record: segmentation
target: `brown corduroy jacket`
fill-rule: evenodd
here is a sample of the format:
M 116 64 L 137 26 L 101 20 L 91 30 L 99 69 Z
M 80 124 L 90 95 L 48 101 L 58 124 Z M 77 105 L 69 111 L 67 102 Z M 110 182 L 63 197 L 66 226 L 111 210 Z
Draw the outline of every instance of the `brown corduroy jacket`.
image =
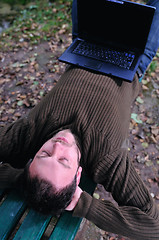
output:
M 0 134 L 0 157 L 1 161 L 9 163 L 14 167 L 23 168 L 30 158 L 33 158 L 35 154 L 43 144 L 57 132 L 63 129 L 69 129 L 78 137 L 82 155 L 81 164 L 84 170 L 95 182 L 103 185 L 106 190 L 111 193 L 117 205 L 107 200 L 103 201 L 95 199 L 85 192 L 83 192 L 73 212 L 74 216 L 84 217 L 106 231 L 116 233 L 137 240 L 159 240 L 159 212 L 146 187 L 136 172 L 132 163 L 129 157 L 127 142 L 131 109 L 131 105 L 138 93 L 140 86 L 136 75 L 132 83 L 115 78 L 73 67 L 69 67 L 55 86 L 34 109 L 32 109 L 28 115 L 14 123 L 1 129 Z M 2 164 L 0 168 L 0 187 L 5 186 L 9 186 L 17 174 L 12 168 L 6 167 Z

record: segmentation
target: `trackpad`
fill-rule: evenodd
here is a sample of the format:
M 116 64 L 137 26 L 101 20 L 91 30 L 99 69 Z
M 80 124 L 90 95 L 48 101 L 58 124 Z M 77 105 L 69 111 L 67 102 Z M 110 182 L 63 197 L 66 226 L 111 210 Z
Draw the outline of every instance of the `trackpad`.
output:
M 102 64 L 97 62 L 98 61 L 96 61 L 89 59 L 85 62 L 84 66 L 92 69 L 97 69 L 101 68 Z

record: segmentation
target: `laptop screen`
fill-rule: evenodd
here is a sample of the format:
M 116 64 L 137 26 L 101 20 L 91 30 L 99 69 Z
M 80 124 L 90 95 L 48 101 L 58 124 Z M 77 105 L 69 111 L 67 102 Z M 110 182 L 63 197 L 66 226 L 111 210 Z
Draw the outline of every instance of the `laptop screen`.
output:
M 144 50 L 150 28 L 153 16 L 155 9 L 147 6 L 125 1 L 112 0 L 78 0 L 78 9 L 77 7 L 78 15 L 78 37 L 82 38 L 93 39 L 98 42 L 105 43 L 115 44 L 119 46 L 126 46 L 126 48 L 137 49 Z

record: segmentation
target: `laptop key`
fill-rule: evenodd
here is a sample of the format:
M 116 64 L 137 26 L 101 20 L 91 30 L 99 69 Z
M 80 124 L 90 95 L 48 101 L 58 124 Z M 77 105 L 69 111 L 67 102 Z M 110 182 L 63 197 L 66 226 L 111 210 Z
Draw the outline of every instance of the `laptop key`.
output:
M 126 69 L 130 69 L 130 68 L 135 57 L 136 56 L 132 53 L 122 52 L 110 49 L 103 48 L 99 46 L 94 45 L 89 43 L 82 42 L 77 45 L 77 47 L 73 50 L 73 54 L 74 53 L 81 55 L 87 56 L 94 59 L 103 61 L 111 63 Z

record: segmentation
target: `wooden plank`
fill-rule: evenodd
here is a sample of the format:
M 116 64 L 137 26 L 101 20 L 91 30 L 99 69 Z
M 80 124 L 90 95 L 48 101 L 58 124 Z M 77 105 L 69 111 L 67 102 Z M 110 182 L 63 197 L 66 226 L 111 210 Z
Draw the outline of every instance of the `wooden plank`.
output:
M 14 240 L 39 240 L 43 234 L 45 230 L 48 225 L 51 218 L 51 216 L 48 217 L 48 216 L 41 215 L 41 214 L 31 209 L 26 217 L 23 222 L 16 234 L 14 238 Z
M 6 240 L 17 223 L 20 219 L 23 213 L 26 208 L 26 205 L 20 197 L 15 193 L 11 192 L 4 201 L 0 207 L 0 240 Z M 44 216 L 37 212 L 31 209 L 28 214 L 23 221 L 23 222 L 16 234 L 13 240 L 39 240 L 43 234 L 49 223 L 51 216 Z M 74 238 L 82 220 L 81 218 L 72 217 L 72 212 L 65 212 L 59 219 L 55 228 L 51 236 L 50 235 L 50 240 L 70 240 L 74 239 Z M 86 177 L 82 177 L 81 183 L 80 185 L 83 189 L 92 194 L 96 185 L 92 181 Z M 3 194 L 3 191 L 0 191 L 0 194 Z
M 73 217 L 71 212 L 65 212 L 60 218 L 57 223 L 53 232 L 49 239 L 50 240 L 73 240 L 76 234 L 82 220 L 81 218 Z
M 23 213 L 25 209 L 26 205 L 22 199 L 16 194 L 14 192 L 10 192 L 7 197 L 0 207 L 0 239 L 2 240 L 6 240 L 12 230 L 16 225 Z

